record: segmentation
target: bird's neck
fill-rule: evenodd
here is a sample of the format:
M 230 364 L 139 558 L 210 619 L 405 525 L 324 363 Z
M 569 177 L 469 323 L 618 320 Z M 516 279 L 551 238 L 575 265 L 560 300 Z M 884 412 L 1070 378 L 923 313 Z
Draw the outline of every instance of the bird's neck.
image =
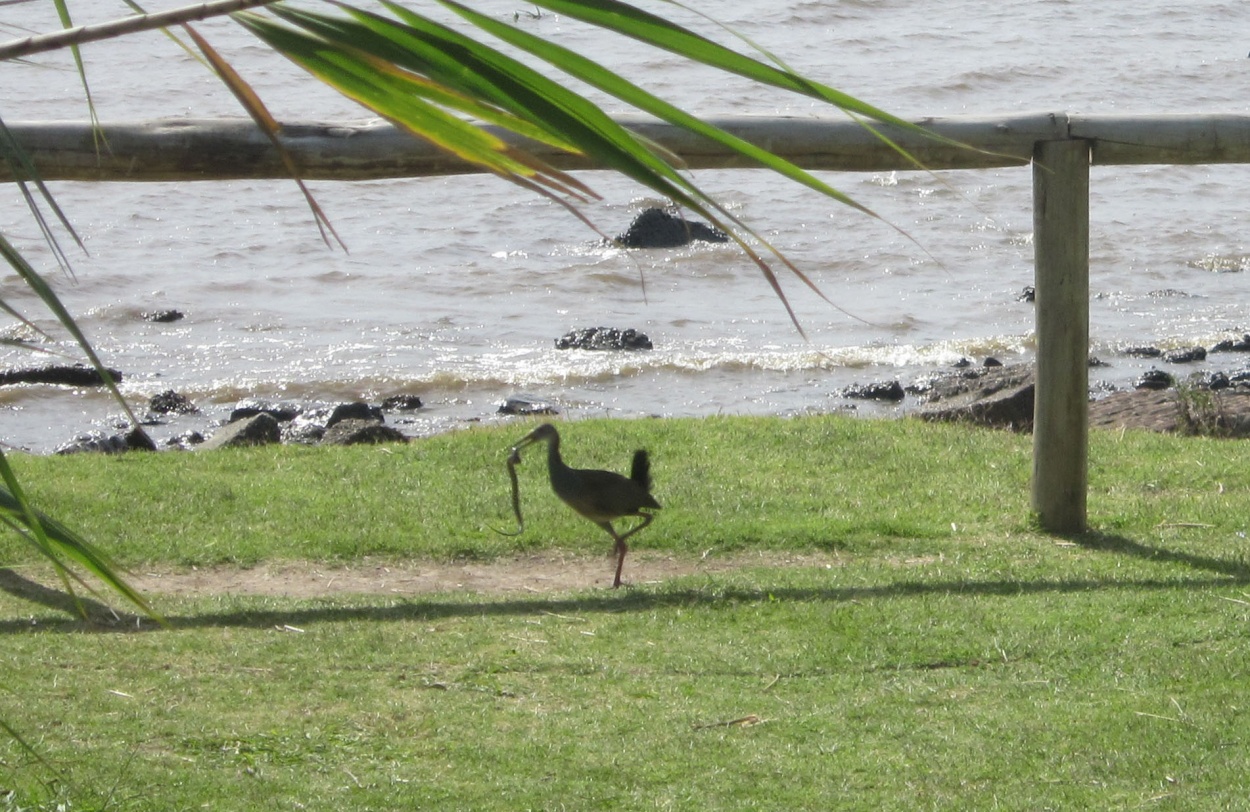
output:
M 567 466 L 562 459 L 559 447 L 559 437 L 553 437 L 548 442 L 547 456 L 549 471 L 553 473 L 559 471 L 566 470 Z

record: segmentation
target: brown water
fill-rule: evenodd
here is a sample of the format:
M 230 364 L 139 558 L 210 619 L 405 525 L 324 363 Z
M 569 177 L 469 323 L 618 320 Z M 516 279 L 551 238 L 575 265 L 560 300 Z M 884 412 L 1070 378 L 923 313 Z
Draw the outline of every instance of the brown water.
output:
M 784 282 L 811 341 L 800 337 L 748 259 L 720 244 L 669 251 L 625 251 L 606 247 L 561 208 L 492 179 L 471 177 L 312 185 L 351 252 L 325 247 L 296 188 L 291 183 L 51 184 L 88 251 L 70 250 L 75 277 L 60 274 L 15 188 L 0 189 L 0 229 L 50 278 L 109 364 L 126 373 L 123 391 L 136 405 L 171 387 L 190 396 L 214 421 L 243 395 L 332 400 L 416 392 L 428 405 L 403 427 L 418 435 L 493 416 L 508 395 L 527 394 L 553 401 L 568 415 L 790 414 L 847 407 L 837 391 L 852 383 L 915 378 L 964 358 L 1030 359 L 1033 310 L 1016 296 L 1032 279 L 1030 172 L 1023 168 L 979 172 L 823 174 L 916 240 L 758 171 L 698 172 L 695 179 L 755 225 L 859 321 L 845 316 L 790 280 Z M 1178 9 L 1157 0 L 1133 3 L 963 2 L 744 2 L 733 0 L 706 9 L 806 72 L 903 116 L 1052 111 L 1095 113 L 1246 112 L 1250 99 L 1250 45 L 1227 36 L 1246 22 L 1244 4 L 1205 0 Z M 1128 345 L 1206 345 L 1249 329 L 1244 167 L 1096 167 L 1091 182 L 1092 352 L 1113 363 L 1091 377 L 1121 386 L 1153 363 L 1120 356 Z M 102 120 L 241 114 L 209 73 L 157 33 L 84 48 L 93 94 Z M 521 14 L 518 24 L 592 53 L 700 114 L 836 114 L 680 66 L 674 58 L 608 39 L 549 14 L 537 19 Z M 361 119 L 367 114 L 317 85 L 224 21 L 203 27 L 283 119 Z M 37 387 L 0 389 L 0 441 L 41 452 L 118 411 L 99 393 Z M 5 121 L 84 118 L 79 82 L 65 54 L 0 67 L 0 115 Z M 552 340 L 571 328 L 599 326 L 636 327 L 655 341 L 653 352 L 620 354 L 556 351 Z M 605 200 L 587 211 L 605 233 L 621 232 L 639 209 L 660 202 L 605 172 L 585 175 Z M 0 7 L 0 38 L 57 28 L 49 3 Z M 46 325 L 39 308 L 12 275 L 0 276 L 0 296 Z M 76 6 L 79 23 L 124 15 L 120 2 Z M 148 324 L 140 312 L 175 307 L 187 316 L 174 324 Z M 0 367 L 40 363 L 24 350 L 2 348 Z M 1205 365 L 1235 371 L 1241 360 L 1220 354 Z M 511 20 L 520 3 L 483 6 Z M 857 407 L 877 414 L 915 405 Z

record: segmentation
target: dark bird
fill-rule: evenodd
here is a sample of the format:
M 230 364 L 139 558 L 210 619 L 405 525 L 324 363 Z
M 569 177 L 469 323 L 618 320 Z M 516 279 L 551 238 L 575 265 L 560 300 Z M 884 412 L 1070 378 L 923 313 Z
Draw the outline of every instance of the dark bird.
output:
M 628 538 L 650 524 L 654 516 L 643 510 L 662 508 L 650 492 L 652 483 L 648 453 L 644 450 L 635 451 L 629 478 L 612 471 L 570 468 L 563 460 L 560 453 L 560 437 L 554 425 L 544 423 L 520 441 L 513 449 L 514 454 L 526 446 L 543 441 L 548 443 L 548 465 L 550 482 L 556 495 L 579 514 L 595 523 L 612 536 L 618 558 L 613 587 L 619 587 Z M 610 522 L 623 517 L 640 517 L 643 521 L 625 533 L 619 535 Z

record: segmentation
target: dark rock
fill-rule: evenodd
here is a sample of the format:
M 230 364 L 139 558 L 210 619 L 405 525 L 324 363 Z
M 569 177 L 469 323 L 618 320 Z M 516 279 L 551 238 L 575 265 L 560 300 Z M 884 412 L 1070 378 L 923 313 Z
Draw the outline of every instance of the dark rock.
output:
M 210 450 L 231 447 L 274 444 L 280 442 L 281 436 L 278 421 L 274 416 L 266 412 L 262 412 L 233 421 L 218 429 L 212 436 L 198 447 L 203 450 Z
M 1250 334 L 1246 334 L 1240 339 L 1226 339 L 1219 342 L 1212 347 L 1210 352 L 1224 352 L 1229 351 L 1246 352 L 1250 352 Z
M 927 395 L 927 403 L 917 415 L 926 421 L 963 422 L 1028 431 L 1032 427 L 1034 404 L 1034 374 L 1031 367 L 1025 364 L 967 371 L 980 373 L 972 376 L 952 375 L 935 380 Z
M 611 350 L 653 350 L 653 344 L 647 336 L 632 328 L 621 330 L 615 328 L 596 327 L 572 330 L 555 340 L 556 349 Z
M 1146 358 L 1154 358 L 1162 356 L 1163 352 L 1158 348 L 1150 346 L 1143 346 L 1141 347 L 1131 347 L 1124 350 L 1124 354 L 1131 357 Z
M 177 436 L 168 438 L 165 442 L 166 446 L 171 448 L 188 449 L 206 442 L 204 436 L 198 431 L 191 430 Z
M 141 451 L 156 451 L 157 447 L 155 443 L 147 433 L 140 426 L 136 426 L 123 436 L 127 443 L 128 450 Z
M 955 373 L 944 374 L 931 378 L 924 400 L 928 402 L 937 402 L 967 395 L 982 397 L 991 395 L 1005 388 L 1013 388 L 1033 383 L 1033 367 L 1027 363 L 997 368 L 971 367 Z
M 167 390 L 152 397 L 149 402 L 149 411 L 158 414 L 189 414 L 198 413 L 198 408 L 185 396 L 172 390 Z
M 1203 388 L 1215 391 L 1231 388 L 1233 384 L 1229 377 L 1226 373 L 1218 371 L 1212 371 L 1200 376 L 1197 385 Z
M 1174 378 L 1169 373 L 1156 369 L 1147 370 L 1147 371 L 1135 381 L 1134 386 L 1137 389 L 1152 390 L 1163 390 L 1174 386 L 1175 382 Z
M 966 357 L 962 357 L 952 365 L 953 368 L 960 369 L 965 369 L 971 366 L 972 364 L 971 360 Z
M 147 321 L 157 323 L 170 323 L 178 321 L 184 318 L 184 314 L 178 310 L 172 309 L 164 309 L 162 310 L 144 312 L 140 316 Z
M 41 367 L 7 370 L 0 370 L 0 385 L 19 384 L 51 384 L 71 386 L 99 386 L 104 384 L 103 378 L 95 368 L 77 364 L 72 365 L 52 365 Z M 113 369 L 106 369 L 115 384 L 122 381 L 122 373 Z
M 1023 288 L 1021 293 L 1017 297 L 1017 301 L 1030 302 L 1035 302 L 1035 287 L 1030 285 Z
M 905 390 L 897 380 L 888 382 L 880 382 L 864 385 L 853 385 L 841 391 L 841 395 L 847 398 L 856 399 L 890 401 L 894 402 L 901 401 L 905 396 Z
M 1002 367 L 1003 363 L 999 359 L 992 357 L 987 357 L 984 361 L 983 366 L 987 368 Z
M 321 444 L 326 445 L 344 445 L 394 443 L 406 443 L 409 439 L 399 431 L 374 420 L 347 418 L 336 423 L 325 431 Z
M 510 397 L 498 408 L 498 413 L 505 414 L 526 416 L 531 415 L 555 415 L 559 414 L 558 410 L 549 402 L 518 397 Z
M 324 421 L 324 415 L 320 418 L 308 419 L 308 414 L 303 414 L 293 420 L 280 424 L 281 443 L 288 444 L 313 445 L 320 443 L 327 430 Z
M 1163 353 L 1162 357 L 1165 362 L 1172 363 L 1187 363 L 1205 360 L 1207 355 L 1206 349 L 1200 346 L 1177 349 L 1167 351 Z
M 297 404 L 286 402 L 277 402 L 254 398 L 249 398 L 238 401 L 229 418 L 230 423 L 261 414 L 268 414 L 277 421 L 283 422 L 293 420 L 304 410 Z
M 341 403 L 332 408 L 325 423 L 327 429 L 332 427 L 338 423 L 350 419 L 383 422 L 384 418 L 381 409 L 363 402 Z
M 423 404 L 420 398 L 415 395 L 401 394 L 388 397 L 382 401 L 381 408 L 385 411 L 413 411 L 422 408 Z
M 109 434 L 99 431 L 91 431 L 77 436 L 55 448 L 53 453 L 57 455 L 65 455 L 81 453 L 100 453 L 113 454 L 122 453 L 130 449 L 126 437 L 120 434 Z
M 728 234 L 701 222 L 688 220 L 660 208 L 652 207 L 641 212 L 628 227 L 627 231 L 616 238 L 616 242 L 628 248 L 664 248 L 684 246 L 696 240 L 710 242 L 723 243 L 729 240 Z

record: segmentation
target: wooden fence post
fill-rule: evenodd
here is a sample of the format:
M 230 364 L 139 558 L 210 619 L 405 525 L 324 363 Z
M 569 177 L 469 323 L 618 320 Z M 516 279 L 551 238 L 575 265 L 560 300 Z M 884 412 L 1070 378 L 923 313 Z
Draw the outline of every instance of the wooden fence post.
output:
M 1043 530 L 1056 533 L 1082 533 L 1086 528 L 1088 420 L 1089 267 L 1089 185 L 1090 141 L 1077 139 L 1036 143 L 1033 166 L 1036 328 L 1037 358 L 1035 398 L 1032 505 Z

